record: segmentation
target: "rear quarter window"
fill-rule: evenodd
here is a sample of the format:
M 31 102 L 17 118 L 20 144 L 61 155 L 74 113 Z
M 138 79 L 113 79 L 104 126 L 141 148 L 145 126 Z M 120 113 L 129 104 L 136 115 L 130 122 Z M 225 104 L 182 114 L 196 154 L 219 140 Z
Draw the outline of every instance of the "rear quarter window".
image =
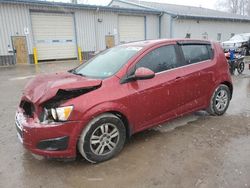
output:
M 184 57 L 185 63 L 186 65 L 189 64 L 197 63 L 203 61 L 208 60 L 213 58 L 213 52 L 210 44 L 184 44 L 186 45 L 181 45 L 181 47 Z

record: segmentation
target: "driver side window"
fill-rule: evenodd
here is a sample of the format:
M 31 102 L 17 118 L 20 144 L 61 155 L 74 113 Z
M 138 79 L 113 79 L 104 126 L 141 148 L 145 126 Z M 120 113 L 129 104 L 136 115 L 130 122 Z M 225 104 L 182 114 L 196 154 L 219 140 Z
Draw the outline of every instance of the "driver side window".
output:
M 155 72 L 156 73 L 171 69 L 177 67 L 177 60 L 176 51 L 174 45 L 170 45 L 161 47 L 158 48 L 153 50 L 146 55 L 137 63 L 136 68 L 143 67 L 148 68 Z

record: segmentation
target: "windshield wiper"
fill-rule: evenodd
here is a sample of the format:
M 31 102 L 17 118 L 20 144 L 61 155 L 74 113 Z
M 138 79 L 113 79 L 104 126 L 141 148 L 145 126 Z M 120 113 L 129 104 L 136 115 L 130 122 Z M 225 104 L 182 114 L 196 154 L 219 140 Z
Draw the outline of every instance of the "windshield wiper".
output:
M 85 77 L 87 76 L 81 73 L 75 71 L 77 70 L 73 69 L 71 70 L 67 71 L 73 74 L 78 75 Z

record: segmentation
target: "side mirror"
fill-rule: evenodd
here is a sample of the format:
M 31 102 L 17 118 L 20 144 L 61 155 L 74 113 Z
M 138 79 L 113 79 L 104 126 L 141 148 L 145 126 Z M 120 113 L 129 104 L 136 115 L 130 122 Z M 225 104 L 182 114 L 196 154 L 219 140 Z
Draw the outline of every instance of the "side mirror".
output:
M 136 80 L 140 80 L 149 79 L 153 78 L 155 75 L 155 73 L 151 70 L 147 68 L 143 67 L 139 67 L 141 68 L 137 68 L 135 72 L 134 77 Z
M 139 67 L 141 68 L 137 68 L 134 74 L 130 76 L 126 77 L 125 77 L 122 79 L 121 79 L 120 83 L 122 84 L 127 83 L 131 81 L 140 80 L 150 79 L 154 77 L 155 75 L 155 73 L 151 70 L 147 68 L 143 67 Z

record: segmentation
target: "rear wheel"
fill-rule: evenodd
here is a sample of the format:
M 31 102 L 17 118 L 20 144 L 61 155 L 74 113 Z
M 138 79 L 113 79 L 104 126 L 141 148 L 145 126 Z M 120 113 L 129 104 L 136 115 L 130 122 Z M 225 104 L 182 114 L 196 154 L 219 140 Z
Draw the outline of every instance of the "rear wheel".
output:
M 122 149 L 124 145 L 126 138 L 126 130 L 124 125 L 122 121 L 118 117 L 110 113 L 106 113 L 93 119 L 86 127 L 83 131 L 80 137 L 78 144 L 78 149 L 81 154 L 84 158 L 90 162 L 95 163 L 105 161 L 110 159 L 119 153 Z
M 229 105 L 231 97 L 231 93 L 227 85 L 221 84 L 215 90 L 211 99 L 210 104 L 210 105 L 207 110 L 211 115 L 223 115 L 226 111 Z
M 241 62 L 239 62 L 237 69 L 238 73 L 240 74 L 244 71 L 245 65 L 243 61 Z

